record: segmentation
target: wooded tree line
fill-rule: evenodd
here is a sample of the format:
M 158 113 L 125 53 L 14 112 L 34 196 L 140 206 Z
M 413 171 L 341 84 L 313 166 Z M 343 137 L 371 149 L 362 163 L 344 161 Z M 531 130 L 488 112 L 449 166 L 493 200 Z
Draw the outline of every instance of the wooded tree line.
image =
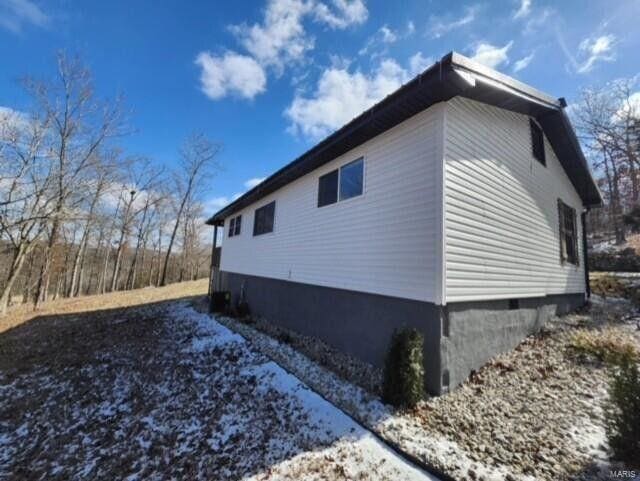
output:
M 583 90 L 581 97 L 574 110 L 576 126 L 580 140 L 590 161 L 605 201 L 604 207 L 592 210 L 589 215 L 590 229 L 598 240 L 604 240 L 611 236 L 617 244 L 623 244 L 629 231 L 639 229 L 640 225 L 636 220 L 640 215 L 640 90 L 637 90 L 637 79 L 622 79 L 610 83 L 602 87 Z
M 121 98 L 101 100 L 94 93 L 91 73 L 79 59 L 59 53 L 56 76 L 51 80 L 23 79 L 22 84 L 32 103 L 27 111 L 0 111 L 0 313 L 4 313 L 10 302 L 28 302 L 38 306 L 50 299 L 108 292 L 199 278 L 208 274 L 211 246 L 203 220 L 202 190 L 219 169 L 217 157 L 221 147 L 202 134 L 192 134 L 179 149 L 176 169 L 166 169 L 148 158 L 130 155 L 118 146 L 118 140 L 131 133 Z

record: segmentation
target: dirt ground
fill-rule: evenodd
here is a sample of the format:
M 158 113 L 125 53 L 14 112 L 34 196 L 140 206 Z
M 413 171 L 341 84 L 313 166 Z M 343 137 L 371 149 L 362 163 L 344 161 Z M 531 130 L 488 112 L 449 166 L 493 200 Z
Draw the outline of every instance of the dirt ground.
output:
M 83 312 L 70 312 L 74 306 L 61 306 L 68 314 L 38 315 L 0 333 L 0 480 L 158 480 L 162 479 L 227 480 L 369 479 L 426 481 L 433 478 L 398 457 L 359 425 L 255 349 L 249 343 L 208 316 L 192 309 L 187 302 L 150 302 L 155 299 L 199 289 L 201 285 L 173 287 L 159 292 L 136 292 L 99 299 L 102 309 L 82 298 Z M 121 308 L 135 299 L 144 303 L 133 307 Z
M 178 283 L 158 288 L 152 287 L 98 295 L 86 296 L 69 299 L 61 299 L 49 302 L 36 311 L 31 304 L 21 304 L 10 307 L 6 316 L 0 318 L 0 333 L 34 318 L 55 314 L 60 315 L 64 314 L 89 312 L 104 309 L 122 308 L 132 306 L 138 306 L 154 302 L 198 297 L 207 294 L 208 279 L 200 279 L 200 280 Z

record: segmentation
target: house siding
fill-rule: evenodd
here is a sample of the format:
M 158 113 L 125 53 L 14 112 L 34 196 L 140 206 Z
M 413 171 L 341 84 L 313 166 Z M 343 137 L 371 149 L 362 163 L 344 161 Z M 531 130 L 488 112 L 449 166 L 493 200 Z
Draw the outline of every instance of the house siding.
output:
M 441 303 L 441 248 L 443 117 L 444 107 L 443 103 L 435 105 L 384 133 L 264 198 L 234 215 L 242 214 L 242 233 L 229 239 L 227 231 L 229 219 L 225 219 L 224 240 L 220 267 L 222 271 L 423 301 Z M 364 192 L 362 196 L 317 208 L 318 177 L 360 157 L 364 157 Z M 252 236 L 255 209 L 267 204 L 276 200 L 274 232 L 258 236 Z
M 457 96 L 446 104 L 445 123 L 446 138 L 444 146 L 445 168 L 444 210 L 445 226 L 445 298 L 447 303 L 480 300 L 537 297 L 556 294 L 581 293 L 585 291 L 582 245 L 578 242 L 580 265 L 561 264 L 560 255 L 557 198 L 576 209 L 579 237 L 581 233 L 580 216 L 582 202 L 545 137 L 546 168 L 533 157 L 528 117 Z

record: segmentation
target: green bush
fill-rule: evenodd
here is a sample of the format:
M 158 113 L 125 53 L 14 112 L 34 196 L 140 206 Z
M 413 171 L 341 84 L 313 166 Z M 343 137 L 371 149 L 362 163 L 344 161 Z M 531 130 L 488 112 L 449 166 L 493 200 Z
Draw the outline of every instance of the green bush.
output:
M 612 376 L 609 388 L 609 399 L 605 408 L 607 437 L 615 458 L 634 467 L 640 467 L 640 375 L 636 358 L 629 353 L 615 360 Z
M 424 337 L 414 329 L 404 329 L 393 333 L 387 356 L 384 370 L 383 393 L 383 400 L 387 403 L 397 407 L 413 407 L 424 397 L 424 378 L 423 353 Z

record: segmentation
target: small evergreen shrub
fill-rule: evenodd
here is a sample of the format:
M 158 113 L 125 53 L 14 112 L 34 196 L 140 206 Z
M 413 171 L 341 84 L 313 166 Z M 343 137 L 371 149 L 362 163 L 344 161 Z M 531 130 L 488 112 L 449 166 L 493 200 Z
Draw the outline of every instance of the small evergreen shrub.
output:
M 239 301 L 236 305 L 236 312 L 238 317 L 242 319 L 249 317 L 251 313 L 249 305 L 246 301 Z
M 607 437 L 615 458 L 634 467 L 640 467 L 640 374 L 636 358 L 630 354 L 626 354 L 617 359 L 612 367 L 613 372 L 609 388 L 609 399 L 605 409 Z
M 414 407 L 424 396 L 423 336 L 416 329 L 404 329 L 393 333 L 385 364 L 383 386 L 383 400 L 387 403 L 397 407 Z

